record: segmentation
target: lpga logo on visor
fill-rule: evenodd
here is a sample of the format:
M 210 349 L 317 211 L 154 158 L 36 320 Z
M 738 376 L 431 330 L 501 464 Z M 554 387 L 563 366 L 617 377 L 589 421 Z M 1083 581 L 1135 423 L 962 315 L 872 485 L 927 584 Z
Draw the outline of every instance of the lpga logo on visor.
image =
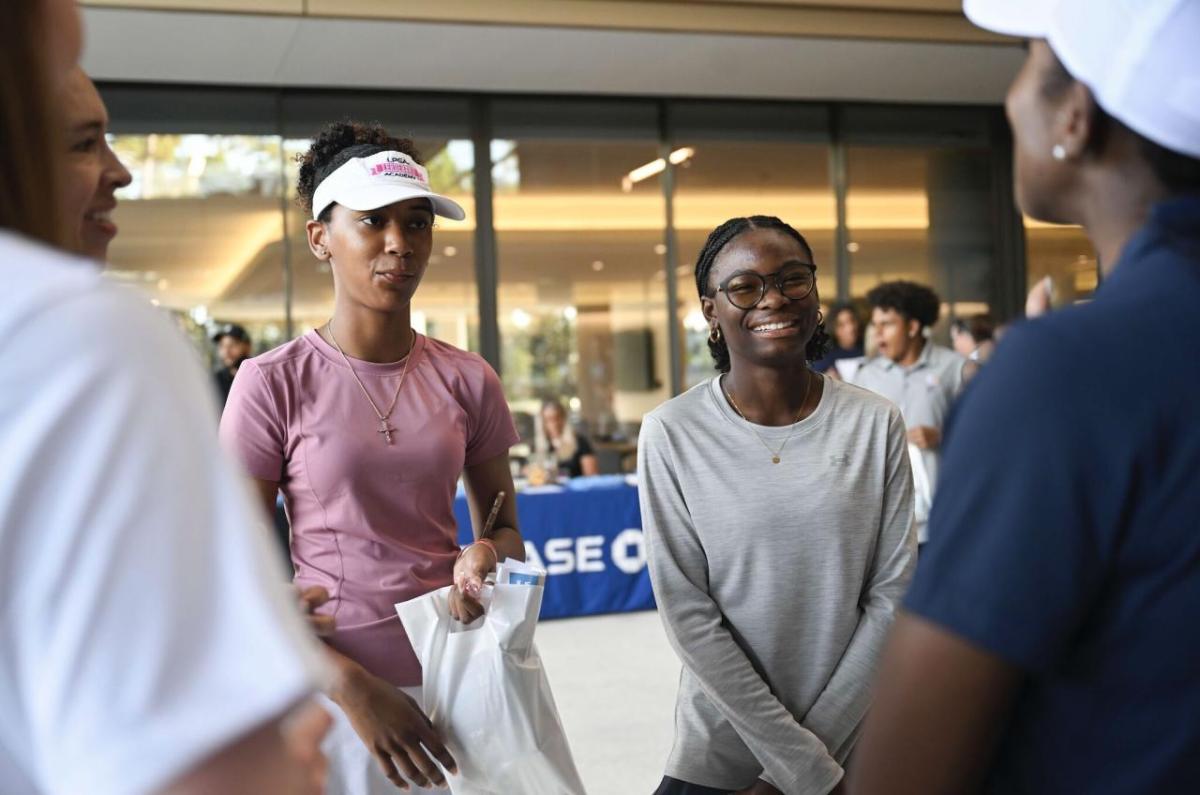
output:
M 368 173 L 372 176 L 398 177 L 417 181 L 424 184 L 428 181 L 424 169 L 406 160 L 395 157 L 390 157 L 384 162 L 376 163 L 370 168 Z
M 463 208 L 450 198 L 431 192 L 428 171 L 405 152 L 385 151 L 363 158 L 351 158 L 320 182 L 313 194 L 312 205 L 313 218 L 319 220 L 322 214 L 331 204 L 339 203 L 352 210 L 367 211 L 410 199 L 423 198 L 428 200 L 435 214 L 455 220 L 462 220 L 466 217 Z

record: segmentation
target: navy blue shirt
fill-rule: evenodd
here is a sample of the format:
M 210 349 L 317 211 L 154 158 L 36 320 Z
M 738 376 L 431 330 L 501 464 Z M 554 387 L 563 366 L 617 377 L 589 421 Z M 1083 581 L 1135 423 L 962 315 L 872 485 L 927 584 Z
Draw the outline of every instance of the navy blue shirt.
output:
M 835 346 L 828 351 L 825 356 L 818 360 L 813 362 L 811 366 L 814 371 L 823 373 L 829 370 L 838 361 L 849 358 L 856 358 L 864 356 L 864 348 L 861 345 L 848 349 Z
M 989 775 L 990 793 L 1200 793 L 1200 196 L 1163 203 L 1127 245 L 1119 263 L 1089 304 L 1072 307 L 1013 329 L 969 388 L 947 426 L 943 473 L 930 520 L 929 542 L 906 601 L 909 610 L 1022 668 L 1027 674 Z

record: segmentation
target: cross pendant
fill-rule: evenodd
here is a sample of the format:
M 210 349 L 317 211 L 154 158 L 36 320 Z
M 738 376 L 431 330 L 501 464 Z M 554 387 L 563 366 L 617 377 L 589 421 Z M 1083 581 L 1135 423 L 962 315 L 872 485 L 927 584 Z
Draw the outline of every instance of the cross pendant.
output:
M 384 436 L 387 444 L 392 444 L 392 431 L 396 429 L 389 426 L 386 419 L 380 419 L 380 427 L 378 432 Z

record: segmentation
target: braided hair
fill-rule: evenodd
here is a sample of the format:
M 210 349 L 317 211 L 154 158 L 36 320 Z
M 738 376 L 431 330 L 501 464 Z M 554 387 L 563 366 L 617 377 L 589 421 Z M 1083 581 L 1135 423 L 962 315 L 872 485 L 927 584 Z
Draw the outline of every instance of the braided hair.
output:
M 785 234 L 795 240 L 816 265 L 810 245 L 800 233 L 781 219 L 773 216 L 756 215 L 729 219 L 711 232 L 701 250 L 696 263 L 695 274 L 697 290 L 700 297 L 713 297 L 714 292 L 709 286 L 709 275 L 715 260 L 725 246 L 744 232 L 759 229 L 773 229 Z M 823 316 L 818 313 L 818 323 L 806 346 L 805 357 L 807 361 L 812 362 L 824 356 L 832 341 L 825 328 Z M 728 373 L 731 366 L 729 352 L 724 336 L 715 341 L 708 339 L 708 346 L 717 370 L 722 373 Z
M 425 165 L 412 139 L 392 137 L 378 122 L 368 124 L 349 120 L 330 123 L 319 133 L 307 151 L 296 156 L 295 160 L 300 165 L 297 189 L 297 201 L 307 213 L 311 213 L 313 197 L 317 186 L 338 168 L 353 158 L 363 158 L 387 151 L 397 151 L 408 155 L 420 165 Z M 328 223 L 333 209 L 331 205 L 323 211 L 319 220 Z

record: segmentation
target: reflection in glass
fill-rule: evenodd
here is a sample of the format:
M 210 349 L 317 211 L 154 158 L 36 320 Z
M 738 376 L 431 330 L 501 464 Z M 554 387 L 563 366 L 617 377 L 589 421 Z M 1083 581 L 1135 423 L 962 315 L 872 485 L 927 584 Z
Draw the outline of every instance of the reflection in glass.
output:
M 943 310 L 934 334 L 945 344 L 948 325 L 952 317 L 966 317 L 991 312 L 993 265 L 995 259 L 990 152 L 982 148 L 849 146 L 847 152 L 847 222 L 851 296 L 859 299 L 878 283 L 903 279 L 933 287 L 943 301 Z
M 655 142 L 534 138 L 492 142 L 495 220 L 500 288 L 498 298 L 503 382 L 524 436 L 529 436 L 542 399 L 555 399 L 570 407 L 595 442 L 632 435 L 643 414 L 670 396 L 664 272 L 664 203 L 660 181 L 652 174 L 640 178 L 637 169 L 653 164 L 658 155 Z
M 110 250 L 110 276 L 143 287 L 155 302 L 173 312 L 204 354 L 211 353 L 206 330 L 217 322 L 235 321 L 248 329 L 259 351 L 285 341 L 282 258 L 279 248 L 283 230 L 280 201 L 283 179 L 280 139 L 276 136 L 171 134 L 112 135 L 111 146 L 132 173 L 132 184 L 117 195 L 121 203 L 116 215 L 121 229 Z M 267 274 L 254 292 L 247 291 L 246 284 L 260 273 Z

